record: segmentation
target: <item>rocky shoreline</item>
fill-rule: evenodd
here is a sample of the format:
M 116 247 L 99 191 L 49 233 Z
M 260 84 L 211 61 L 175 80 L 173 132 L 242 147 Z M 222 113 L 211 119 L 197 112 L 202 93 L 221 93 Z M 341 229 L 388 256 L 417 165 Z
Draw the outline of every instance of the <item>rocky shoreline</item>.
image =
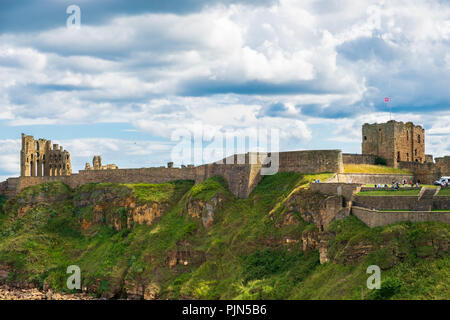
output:
M 41 291 L 35 288 L 24 289 L 16 288 L 11 287 L 7 285 L 0 285 L 0 300 L 94 300 L 94 298 L 86 294 L 81 293 L 77 294 L 55 293 L 51 290 L 46 291 Z

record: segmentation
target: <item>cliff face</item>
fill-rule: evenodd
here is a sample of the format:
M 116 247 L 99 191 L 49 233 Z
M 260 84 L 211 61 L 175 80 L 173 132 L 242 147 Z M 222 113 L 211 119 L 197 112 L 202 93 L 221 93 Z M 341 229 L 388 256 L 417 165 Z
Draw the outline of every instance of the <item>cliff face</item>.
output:
M 392 282 L 401 283 L 388 295 L 381 296 L 367 290 L 365 298 L 448 298 L 448 291 L 438 284 L 448 278 L 449 263 L 448 252 L 449 226 L 437 223 L 398 224 L 381 228 L 368 228 L 356 218 L 348 215 L 341 198 L 324 196 L 306 189 L 312 179 L 325 179 L 328 175 L 307 175 L 280 173 L 262 179 L 248 199 L 238 199 L 231 194 L 222 178 L 214 177 L 196 185 L 187 180 L 161 184 L 87 184 L 73 191 L 60 183 L 50 183 L 28 188 L 4 204 L 0 197 L 0 284 L 5 283 L 9 286 L 34 287 L 44 290 L 65 291 L 66 269 L 70 264 L 80 266 L 83 291 L 97 297 L 140 299 L 308 299 L 359 298 L 367 277 L 366 268 L 373 263 L 380 266 L 388 287 Z

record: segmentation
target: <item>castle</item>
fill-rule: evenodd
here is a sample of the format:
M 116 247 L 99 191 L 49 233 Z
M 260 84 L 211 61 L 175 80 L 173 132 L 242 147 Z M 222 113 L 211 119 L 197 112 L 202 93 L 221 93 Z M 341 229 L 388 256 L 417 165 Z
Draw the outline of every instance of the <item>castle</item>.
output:
M 402 161 L 423 163 L 427 161 L 432 161 L 432 155 L 425 155 L 425 131 L 421 126 L 417 126 L 410 122 L 405 123 L 392 120 L 388 122 L 380 124 L 364 124 L 362 130 L 362 154 L 375 155 L 385 159 L 388 165 L 395 167 Z
M 120 169 L 114 164 L 103 166 L 100 156 L 94 156 L 92 168 L 88 162 L 85 168 L 74 175 L 72 172 L 69 152 L 55 144 L 51 149 L 51 142 L 44 139 L 35 140 L 32 136 L 22 135 L 21 166 L 21 176 L 17 178 L 9 178 L 6 182 L 0 183 L 0 191 L 10 197 L 29 186 L 57 180 L 62 182 L 73 188 L 89 183 L 109 182 L 114 183 L 161 183 L 173 180 L 194 180 L 197 184 L 214 175 L 219 175 L 225 178 L 231 193 L 240 198 L 247 198 L 260 180 L 268 163 L 272 165 L 276 158 L 277 172 L 320 173 L 328 172 L 335 173 L 333 181 L 338 182 L 368 184 L 386 183 L 393 181 L 411 180 L 431 184 L 442 175 L 450 175 L 450 156 L 435 159 L 430 155 L 425 155 L 425 130 L 420 126 L 416 126 L 410 122 L 406 123 L 393 121 L 381 124 L 364 124 L 362 128 L 362 154 L 346 154 L 339 150 L 326 150 L 292 151 L 272 153 L 258 153 L 250 152 L 244 155 L 234 155 L 217 162 L 198 166 L 184 166 L 176 169 L 170 161 L 167 167 L 160 167 L 133 169 Z M 391 166 L 407 169 L 412 173 L 407 175 L 355 174 L 344 173 L 344 164 L 377 164 L 377 158 L 382 158 Z

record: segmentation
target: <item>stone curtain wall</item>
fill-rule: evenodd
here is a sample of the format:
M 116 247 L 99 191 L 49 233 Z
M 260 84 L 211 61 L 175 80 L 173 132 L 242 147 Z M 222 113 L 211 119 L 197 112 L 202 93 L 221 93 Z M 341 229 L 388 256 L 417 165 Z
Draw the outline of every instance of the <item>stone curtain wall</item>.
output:
M 361 184 L 357 184 L 355 183 L 351 184 L 343 183 L 310 183 L 310 190 L 315 192 L 319 192 L 328 195 L 332 195 L 343 196 L 346 201 L 351 201 L 353 197 L 353 194 L 358 192 L 361 188 Z
M 423 184 L 432 184 L 441 177 L 442 173 L 440 167 L 433 163 L 428 163 L 406 162 L 398 162 L 398 168 L 410 170 L 415 176 L 415 181 L 419 181 Z
M 248 164 L 248 154 L 245 158 L 247 164 L 210 164 L 189 168 L 150 168 L 106 170 L 82 170 L 77 174 L 66 176 L 24 177 L 8 179 L 9 197 L 29 186 L 54 181 L 61 181 L 73 189 L 87 183 L 101 183 L 105 182 L 116 183 L 161 183 L 176 180 L 193 180 L 197 183 L 201 182 L 210 177 L 216 175 L 222 176 L 227 182 L 231 193 L 240 198 L 247 198 L 262 178 L 260 174 L 262 164 Z M 284 152 L 279 153 L 279 172 L 313 173 L 332 172 L 343 172 L 342 154 L 340 150 L 326 150 L 324 151 L 306 151 Z
M 215 175 L 222 176 L 227 182 L 230 192 L 238 198 L 247 198 L 260 179 L 259 170 L 262 166 L 243 164 L 210 164 L 199 167 L 198 171 L 204 170 L 204 173 L 200 173 L 195 182 L 200 182 Z M 255 166 L 257 169 L 257 174 L 255 178 Z
M 450 176 L 450 156 L 446 156 L 441 158 L 436 158 L 436 165 L 440 170 L 441 175 L 444 176 Z
M 342 153 L 340 150 L 315 150 L 313 151 L 303 151 L 281 152 L 279 154 L 279 172 L 315 173 L 332 172 L 340 173 L 344 171 Z
M 434 210 L 448 210 L 450 207 L 450 197 L 446 196 L 435 196 L 431 199 L 423 199 L 419 200 L 417 196 L 363 196 L 355 195 L 353 201 L 353 205 L 356 206 L 379 210 L 410 210 L 415 211 L 436 209 Z
M 364 184 L 391 184 L 393 181 L 401 183 L 404 180 L 408 181 L 408 183 L 415 180 L 413 175 L 389 174 L 374 174 L 346 173 L 338 174 L 326 182 L 330 182 L 349 183 L 351 180 L 351 183 Z
M 382 212 L 354 206 L 352 209 L 352 214 L 359 218 L 363 222 L 368 226 L 372 228 L 373 227 L 383 226 L 398 222 L 404 221 L 415 222 L 437 221 L 439 222 L 450 223 L 450 212 L 424 212 L 420 211 L 412 212 Z
M 348 154 L 344 153 L 342 154 L 343 158 L 343 161 L 344 165 L 347 164 L 367 164 L 371 165 L 375 164 L 375 161 L 377 157 L 376 155 L 366 154 Z
M 8 187 L 7 181 L 3 181 L 5 182 L 1 182 L 0 185 L 0 194 L 5 193 L 7 190 L 7 185 Z

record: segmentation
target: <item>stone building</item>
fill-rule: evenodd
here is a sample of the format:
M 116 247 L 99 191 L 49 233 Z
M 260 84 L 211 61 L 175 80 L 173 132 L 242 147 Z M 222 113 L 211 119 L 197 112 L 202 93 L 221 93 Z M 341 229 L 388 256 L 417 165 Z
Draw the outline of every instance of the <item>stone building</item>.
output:
M 114 164 L 108 164 L 104 166 L 102 164 L 102 160 L 101 156 L 97 155 L 93 157 L 92 166 L 88 163 L 86 163 L 85 168 L 85 170 L 89 171 L 90 170 L 114 170 L 118 169 L 118 166 Z
M 72 174 L 72 170 L 70 154 L 69 152 L 65 150 L 57 144 L 52 145 L 50 140 L 41 139 L 35 140 L 33 136 L 22 134 L 21 165 L 21 176 L 25 177 L 29 176 L 33 177 L 52 176 L 67 176 Z
M 375 155 L 385 159 L 389 165 L 397 167 L 399 162 L 414 162 L 423 163 L 431 159 L 425 155 L 425 131 L 421 126 L 417 126 L 410 122 L 405 123 L 392 120 L 386 123 L 364 124 L 362 130 L 362 154 Z

